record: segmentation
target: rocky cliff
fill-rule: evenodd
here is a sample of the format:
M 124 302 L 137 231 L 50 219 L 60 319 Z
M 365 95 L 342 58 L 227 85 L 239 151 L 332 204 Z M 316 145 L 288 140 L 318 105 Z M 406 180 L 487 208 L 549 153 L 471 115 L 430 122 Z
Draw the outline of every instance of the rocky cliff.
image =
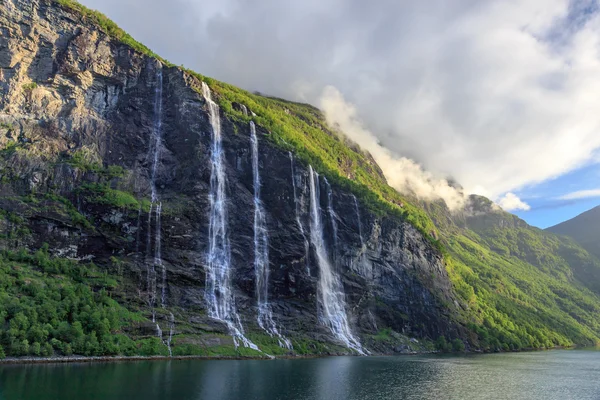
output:
M 153 318 L 163 333 L 172 328 L 173 345 L 230 346 L 231 328 L 224 319 L 214 318 L 207 304 L 207 279 L 214 236 L 211 220 L 215 207 L 224 206 L 233 306 L 247 337 L 266 344 L 272 334 L 258 325 L 259 308 L 257 299 L 255 186 L 250 124 L 216 107 L 221 130 L 224 204 L 215 205 L 215 122 L 200 78 L 132 48 L 73 7 L 48 0 L 4 0 L 0 5 L 0 228 L 0 248 L 37 250 L 46 242 L 52 255 L 91 263 L 122 280 L 113 296 L 129 308 L 140 312 L 147 319 L 125 329 L 133 337 L 158 334 Z M 280 334 L 290 339 L 295 349 L 308 345 L 308 352 L 348 351 L 323 316 L 322 289 L 323 262 L 311 231 L 317 228 L 310 208 L 317 203 L 325 252 L 334 277 L 340 281 L 349 328 L 368 351 L 406 350 L 403 337 L 434 339 L 465 337 L 455 319 L 461 306 L 454 295 L 441 253 L 433 242 L 401 216 L 374 211 L 359 194 L 353 193 L 315 166 L 321 177 L 311 177 L 311 166 L 272 138 L 271 127 L 260 126 L 260 113 L 249 104 L 233 103 L 235 110 L 255 116 L 261 195 L 268 241 L 268 305 Z M 212 95 L 217 101 L 221 93 L 213 90 Z

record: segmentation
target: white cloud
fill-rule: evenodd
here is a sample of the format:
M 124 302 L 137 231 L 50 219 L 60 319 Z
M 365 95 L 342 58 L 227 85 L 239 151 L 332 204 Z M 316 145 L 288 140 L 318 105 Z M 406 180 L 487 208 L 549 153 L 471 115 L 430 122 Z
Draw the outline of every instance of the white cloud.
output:
M 157 0 L 81 0 L 86 4 L 101 9 L 142 41 L 172 61 L 248 89 L 318 104 L 325 87 L 333 85 L 356 110 L 354 119 L 362 121 L 364 129 L 376 137 L 394 160 L 414 159 L 435 176 L 450 176 L 469 191 L 497 199 L 505 193 L 559 176 L 593 161 L 600 148 L 600 118 L 597 111 L 600 86 L 600 18 L 592 0 L 451 0 L 412 1 L 408 0 L 380 0 L 376 5 L 360 0 L 307 0 L 300 2 L 283 2 L 279 0 L 173 0 L 167 3 Z M 394 170 L 385 172 L 387 176 L 395 177 Z
M 600 197 L 600 189 L 593 189 L 591 190 L 583 190 L 570 193 L 564 195 L 559 197 L 560 200 L 575 200 L 580 199 L 591 198 Z
M 353 105 L 347 103 L 339 91 L 333 87 L 327 86 L 321 97 L 320 106 L 325 113 L 329 124 L 338 127 L 349 138 L 371 154 L 384 173 L 389 184 L 401 192 L 410 192 L 423 199 L 430 200 L 443 199 L 451 210 L 460 208 L 465 204 L 466 198 L 462 193 L 450 185 L 447 180 L 435 176 L 410 159 L 396 156 L 379 144 L 377 139 L 372 133 L 365 129 L 361 122 L 357 119 L 357 112 Z
M 509 192 L 502 197 L 497 200 L 497 204 L 506 211 L 510 211 L 521 210 L 528 211 L 531 207 L 526 203 L 521 200 L 518 196 L 513 193 Z

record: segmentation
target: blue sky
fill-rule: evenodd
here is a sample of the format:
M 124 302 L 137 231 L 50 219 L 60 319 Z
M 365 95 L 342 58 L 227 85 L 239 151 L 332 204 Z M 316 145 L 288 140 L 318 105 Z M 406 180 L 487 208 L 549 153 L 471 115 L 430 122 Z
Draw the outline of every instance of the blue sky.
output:
M 600 204 L 600 165 L 592 164 L 559 177 L 517 192 L 517 195 L 532 208 L 528 211 L 515 211 L 514 213 L 532 225 L 542 228 L 548 227 L 572 218 Z M 594 191 L 598 191 L 597 196 L 569 199 L 560 198 L 582 191 Z

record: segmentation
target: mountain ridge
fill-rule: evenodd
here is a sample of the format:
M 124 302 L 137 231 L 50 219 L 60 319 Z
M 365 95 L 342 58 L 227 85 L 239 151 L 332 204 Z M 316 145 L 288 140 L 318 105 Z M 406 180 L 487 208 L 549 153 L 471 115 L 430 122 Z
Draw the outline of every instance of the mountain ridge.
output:
M 548 228 L 545 230 L 555 234 L 567 236 L 573 239 L 589 252 L 600 259 L 600 206 L 597 206 L 584 212 L 573 218 Z

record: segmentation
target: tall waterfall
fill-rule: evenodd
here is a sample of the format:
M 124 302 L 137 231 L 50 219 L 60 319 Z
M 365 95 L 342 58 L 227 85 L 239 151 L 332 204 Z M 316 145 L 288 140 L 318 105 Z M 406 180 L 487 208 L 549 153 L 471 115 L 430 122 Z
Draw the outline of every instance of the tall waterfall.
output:
M 152 243 L 152 212 L 154 209 L 155 215 L 154 240 L 154 250 L 152 262 L 148 261 L 147 274 L 148 272 L 148 289 L 150 293 L 150 305 L 152 308 L 152 320 L 156 324 L 157 334 L 162 340 L 162 331 L 156 320 L 156 314 L 154 309 L 157 301 L 157 267 L 161 270 L 161 286 L 160 304 L 161 308 L 165 308 L 166 302 L 166 292 L 167 280 L 166 267 L 163 262 L 162 257 L 162 207 L 157 190 L 156 179 L 160 165 L 162 144 L 162 127 L 163 79 L 162 68 L 159 68 L 156 74 L 156 86 L 154 100 L 154 117 L 152 133 L 152 139 L 149 150 L 149 157 L 151 161 L 150 179 L 151 193 L 151 203 L 148 217 L 147 244 L 147 255 L 151 255 Z M 171 355 L 170 339 L 165 342 Z M 174 317 L 170 323 L 171 333 L 173 329 Z
M 345 308 L 345 295 L 341 281 L 337 274 L 333 269 L 327 251 L 323 235 L 323 227 L 321 218 L 319 176 L 310 166 L 311 221 L 311 240 L 314 246 L 320 271 L 318 291 L 320 317 L 323 323 L 331 330 L 334 335 L 348 347 L 356 351 L 361 355 L 365 354 L 359 341 L 352 333 L 349 325 Z
M 258 141 L 255 124 L 251 120 L 250 124 L 252 156 L 254 195 L 254 253 L 255 257 L 254 261 L 256 282 L 256 292 L 258 304 L 258 325 L 272 337 L 277 337 L 280 346 L 288 349 L 292 349 L 291 342 L 279 332 L 274 321 L 270 304 L 268 298 L 269 274 L 268 229 L 266 223 L 265 212 L 260 195 L 261 183 L 259 171 L 258 148 Z
M 305 250 L 305 260 L 307 273 L 310 277 L 309 257 L 310 245 L 308 240 L 302 223 L 300 217 L 300 201 L 298 197 L 297 191 L 295 169 L 295 164 L 293 154 L 289 151 L 289 155 L 291 166 L 291 174 L 293 186 L 293 190 L 295 210 L 296 221 L 303 238 Z
M 226 196 L 225 188 L 226 182 L 222 145 L 220 111 L 218 105 L 212 100 L 210 88 L 203 81 L 202 90 L 208 106 L 210 122 L 212 129 L 211 170 L 209 200 L 210 204 L 209 225 L 209 247 L 207 257 L 205 298 L 207 303 L 209 316 L 223 322 L 227 325 L 236 347 L 241 343 L 246 347 L 258 350 L 257 346 L 245 337 L 242 325 L 234 303 L 234 296 L 232 290 L 232 279 L 230 246 L 228 234 Z
M 357 199 L 355 195 L 352 195 L 354 202 L 356 213 L 358 224 L 359 235 L 361 246 L 362 252 L 365 248 L 365 244 L 362 229 L 361 215 Z
M 327 196 L 328 204 L 327 202 L 328 213 L 330 220 L 331 225 L 333 232 L 333 248 L 334 252 L 333 257 L 336 260 L 338 248 L 338 244 L 337 240 L 338 234 L 337 215 L 334 210 L 333 205 L 333 196 L 331 186 L 326 178 L 324 178 L 325 183 L 327 188 Z

